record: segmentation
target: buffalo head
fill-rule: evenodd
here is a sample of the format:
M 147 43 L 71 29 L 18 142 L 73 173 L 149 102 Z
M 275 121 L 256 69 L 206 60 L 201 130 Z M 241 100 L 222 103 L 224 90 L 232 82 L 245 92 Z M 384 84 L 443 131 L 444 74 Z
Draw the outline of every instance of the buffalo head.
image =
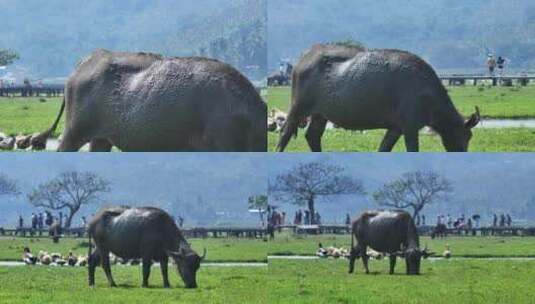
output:
M 176 265 L 178 271 L 184 283 L 186 288 L 197 288 L 196 273 L 200 267 L 201 261 L 205 258 L 206 254 L 206 250 L 205 248 L 203 254 L 204 255 L 200 256 L 194 251 L 189 248 L 183 248 L 181 247 L 178 252 L 168 251 L 168 255 L 172 257 Z
M 406 271 L 407 275 L 420 275 L 420 262 L 422 257 L 425 259 L 435 254 L 432 252 L 428 252 L 427 246 L 423 251 L 418 248 L 409 248 L 402 252 L 395 253 L 399 256 L 405 258 L 406 266 Z
M 473 135 L 471 130 L 475 127 L 480 123 L 481 119 L 480 109 L 476 106 L 475 108 L 476 112 L 469 117 L 463 124 L 455 127 L 453 127 L 442 134 L 442 138 L 443 144 L 447 151 L 452 152 L 467 152 L 468 150 L 469 143 Z

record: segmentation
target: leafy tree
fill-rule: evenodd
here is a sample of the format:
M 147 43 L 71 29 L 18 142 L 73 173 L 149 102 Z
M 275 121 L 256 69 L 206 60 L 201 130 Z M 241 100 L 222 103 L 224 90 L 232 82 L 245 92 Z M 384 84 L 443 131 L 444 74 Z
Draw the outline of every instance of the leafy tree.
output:
M 278 199 L 301 206 L 307 206 L 311 216 L 311 223 L 316 224 L 315 211 L 315 202 L 318 197 L 329 197 L 339 195 L 364 194 L 365 192 L 362 183 L 348 175 L 343 174 L 344 168 L 334 165 L 326 164 L 315 162 L 298 164 L 287 173 L 283 174 L 277 176 L 274 181 L 270 181 L 269 189 Z
M 249 209 L 254 209 L 258 210 L 259 215 L 262 225 L 264 225 L 264 214 L 266 213 L 268 206 L 268 199 L 267 195 L 256 195 L 248 198 L 248 205 Z
M 74 216 L 80 209 L 84 205 L 90 204 L 98 200 L 102 194 L 110 191 L 110 183 L 106 180 L 93 173 L 87 172 L 80 172 L 73 171 L 64 173 L 48 182 L 41 184 L 28 195 L 29 202 L 36 207 L 41 207 L 53 210 L 60 210 L 67 209 L 69 213 L 64 227 L 70 228 Z
M 374 200 L 380 205 L 401 209 L 413 208 L 413 217 L 417 217 L 424 207 L 435 202 L 441 198 L 446 198 L 448 194 L 453 191 L 450 181 L 436 173 L 429 171 L 417 171 L 406 173 L 400 178 L 385 184 L 377 191 L 373 195 Z
M 11 64 L 20 58 L 18 54 L 18 53 L 15 52 L 11 50 L 4 50 L 0 49 L 0 66 L 6 66 Z

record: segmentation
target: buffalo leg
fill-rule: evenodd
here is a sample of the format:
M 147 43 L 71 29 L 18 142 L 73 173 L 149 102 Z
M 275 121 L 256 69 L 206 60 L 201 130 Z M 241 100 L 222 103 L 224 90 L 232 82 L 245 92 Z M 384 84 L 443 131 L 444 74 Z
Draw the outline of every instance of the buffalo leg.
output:
M 104 271 L 108 280 L 110 288 L 111 287 L 116 287 L 116 285 L 113 279 L 111 271 L 110 261 L 109 252 L 101 252 L 102 264 Z
M 94 139 L 90 141 L 90 152 L 110 152 L 112 148 L 112 145 L 108 140 L 104 139 Z
M 98 250 L 95 250 L 88 258 L 88 276 L 89 286 L 94 286 L 95 284 L 95 271 L 97 266 L 100 262 L 100 254 Z
M 77 139 L 75 136 L 69 135 L 73 133 L 70 133 L 66 131 L 63 136 L 63 138 L 60 143 L 57 150 L 59 152 L 74 152 L 79 151 L 79 150 L 83 145 L 87 143 L 87 141 Z
M 321 143 L 321 139 L 324 133 L 326 127 L 327 121 L 322 115 L 316 114 L 312 116 L 311 121 L 305 136 L 309 146 L 312 152 L 322 152 Z
M 400 131 L 396 129 L 389 129 L 385 135 L 379 149 L 379 152 L 391 152 L 393 148 L 401 136 L 401 131 Z
M 357 260 L 360 256 L 362 251 L 361 247 L 357 244 L 357 246 L 352 248 L 351 247 L 351 251 L 349 254 L 349 273 L 353 273 L 355 270 L 355 260 Z
M 147 287 L 149 286 L 148 282 L 150 274 L 151 266 L 152 266 L 152 262 L 150 258 L 143 258 L 142 262 L 143 266 L 143 280 L 142 287 Z
M 364 268 L 365 268 L 365 273 L 368 274 L 370 273 L 369 270 L 368 266 L 369 256 L 368 256 L 366 251 L 367 251 L 365 246 L 364 248 L 362 248 L 361 256 L 362 256 Z
M 350 252 L 349 263 L 349 272 L 350 274 L 354 272 L 355 264 L 355 260 L 359 258 L 360 254 L 360 250 L 358 246 L 357 244 L 357 246 L 352 248 Z
M 164 288 L 169 288 L 170 286 L 168 276 L 168 258 L 169 257 L 165 256 L 161 258 L 160 263 L 161 271 L 163 280 Z
M 418 130 L 410 130 L 412 131 L 408 131 L 404 132 L 405 142 L 407 150 L 407 152 L 419 152 L 419 137 Z
M 394 271 L 396 263 L 396 258 L 398 258 L 394 255 L 390 255 L 389 260 L 390 258 L 390 273 L 391 275 L 394 274 Z

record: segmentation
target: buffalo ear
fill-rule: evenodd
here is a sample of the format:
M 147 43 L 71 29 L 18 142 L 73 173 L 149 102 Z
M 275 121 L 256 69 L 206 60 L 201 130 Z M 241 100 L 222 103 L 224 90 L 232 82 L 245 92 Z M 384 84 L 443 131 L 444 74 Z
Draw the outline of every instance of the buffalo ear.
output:
M 473 114 L 471 116 L 465 123 L 465 128 L 467 129 L 471 129 L 478 125 L 479 124 L 481 120 L 481 116 L 479 107 L 476 106 L 475 108 L 476 112 Z

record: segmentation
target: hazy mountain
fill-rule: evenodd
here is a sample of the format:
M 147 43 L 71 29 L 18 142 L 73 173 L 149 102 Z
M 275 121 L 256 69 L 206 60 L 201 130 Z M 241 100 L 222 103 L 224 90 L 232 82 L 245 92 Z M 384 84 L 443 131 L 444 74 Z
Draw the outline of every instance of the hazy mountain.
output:
M 127 51 L 145 51 L 161 53 L 170 56 L 180 56 L 199 55 L 201 47 L 216 42 L 225 41 L 227 48 L 216 53 L 205 53 L 205 55 L 223 59 L 236 66 L 251 76 L 258 77 L 258 70 L 265 69 L 266 63 L 265 53 L 260 61 L 261 52 L 266 52 L 265 40 L 266 18 L 265 0 L 156 0 L 152 1 L 134 0 L 102 0 L 82 1 L 50 0 L 46 1 L 34 0 L 23 1 L 11 0 L 1 0 L 0 5 L 2 19 L 0 30 L 0 48 L 10 48 L 20 52 L 21 60 L 7 70 L 19 77 L 28 76 L 33 79 L 40 78 L 64 77 L 71 73 L 76 63 L 82 58 L 97 48 Z M 244 48 L 243 43 L 246 38 L 256 42 L 248 44 L 251 48 Z M 257 66 L 256 70 L 252 70 L 250 66 Z
M 446 69 L 469 70 L 484 67 L 486 53 L 491 52 L 510 58 L 511 67 L 519 69 L 535 69 L 535 2 L 528 0 L 473 0 L 469 1 L 451 0 L 386 0 L 382 1 L 368 0 L 332 0 L 328 1 L 316 0 L 271 0 L 268 4 L 269 23 L 268 27 L 269 61 L 270 68 L 275 68 L 281 58 L 295 59 L 306 49 L 315 43 L 337 41 L 351 39 L 356 40 L 371 48 L 397 48 L 412 51 L 427 59 L 436 69 Z
M 267 164 L 261 160 L 262 155 L 228 154 L 196 154 L 182 153 L 176 154 L 156 153 L 126 154 L 122 153 L 108 154 L 20 154 L 14 153 L 0 158 L 0 172 L 18 181 L 23 195 L 16 197 L 0 196 L 0 226 L 14 225 L 18 214 L 27 215 L 36 210 L 27 202 L 26 194 L 39 184 L 47 181 L 63 172 L 73 170 L 94 172 L 111 182 L 112 192 L 105 195 L 103 201 L 84 209 L 74 221 L 79 224 L 79 216 L 91 214 L 102 205 L 153 205 L 162 207 L 176 216 L 180 215 L 186 218 L 186 224 L 194 224 L 198 222 L 208 225 L 222 224 L 227 221 L 235 225 L 258 224 L 257 216 L 248 213 L 247 200 L 250 195 L 267 194 Z

